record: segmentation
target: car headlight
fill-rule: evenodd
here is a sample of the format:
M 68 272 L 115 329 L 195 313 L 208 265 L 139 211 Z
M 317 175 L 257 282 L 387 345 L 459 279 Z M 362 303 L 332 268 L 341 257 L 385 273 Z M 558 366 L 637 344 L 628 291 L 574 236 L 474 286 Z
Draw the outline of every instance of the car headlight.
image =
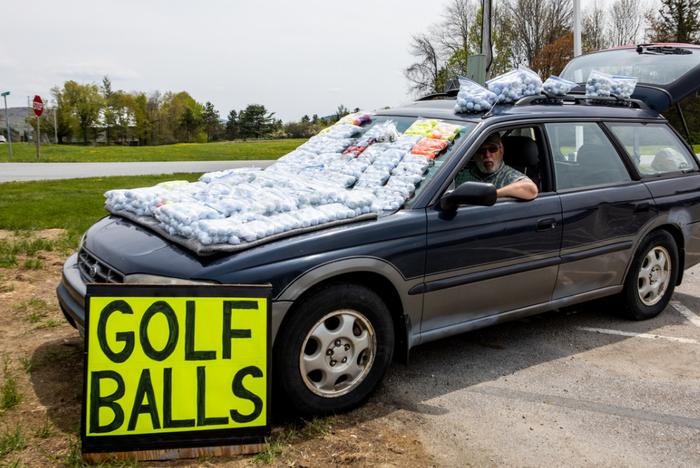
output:
M 143 274 L 133 274 L 124 276 L 124 284 L 144 284 L 167 285 L 206 285 L 219 284 L 218 282 L 212 281 L 208 281 L 190 280 L 163 276 Z

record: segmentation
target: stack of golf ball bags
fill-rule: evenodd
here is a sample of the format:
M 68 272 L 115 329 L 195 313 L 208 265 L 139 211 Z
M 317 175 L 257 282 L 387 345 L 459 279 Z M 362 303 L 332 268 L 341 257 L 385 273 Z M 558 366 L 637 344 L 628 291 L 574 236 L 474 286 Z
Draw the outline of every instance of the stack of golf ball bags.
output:
M 238 245 L 253 242 L 286 232 L 354 218 L 371 213 L 385 215 L 398 209 L 412 196 L 435 156 L 457 136 L 462 127 L 434 121 L 418 121 L 405 134 L 400 135 L 393 121 L 377 123 L 365 131 L 362 126 L 371 120 L 370 114 L 356 114 L 347 117 L 320 133 L 264 170 L 252 168 L 228 170 L 204 174 L 197 182 L 173 181 L 142 188 L 106 192 L 106 207 L 111 213 L 127 212 L 136 216 L 155 219 L 169 234 L 194 240 L 205 246 L 220 244 Z M 414 148 L 428 148 L 413 153 Z

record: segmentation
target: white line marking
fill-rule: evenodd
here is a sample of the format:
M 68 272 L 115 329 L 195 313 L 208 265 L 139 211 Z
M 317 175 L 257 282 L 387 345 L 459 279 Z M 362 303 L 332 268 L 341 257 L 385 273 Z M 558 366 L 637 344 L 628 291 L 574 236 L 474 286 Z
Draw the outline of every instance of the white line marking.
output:
M 660 339 L 675 342 L 687 344 L 700 344 L 699 341 L 692 339 L 671 337 L 651 334 L 628 332 L 616 330 L 585 327 L 577 327 L 579 330 L 604 334 L 623 336 L 633 337 L 656 340 Z
M 672 307 L 682 315 L 692 324 L 700 328 L 700 317 L 678 301 L 672 301 L 671 303 Z

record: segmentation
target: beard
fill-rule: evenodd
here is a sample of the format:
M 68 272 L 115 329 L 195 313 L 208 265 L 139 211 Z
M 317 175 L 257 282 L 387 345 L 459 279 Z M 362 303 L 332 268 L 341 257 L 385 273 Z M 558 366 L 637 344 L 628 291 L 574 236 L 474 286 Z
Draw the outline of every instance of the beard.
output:
M 503 161 L 495 161 L 491 160 L 485 163 L 483 160 L 480 159 L 476 161 L 477 168 L 484 174 L 492 174 L 498 171 L 503 163 Z

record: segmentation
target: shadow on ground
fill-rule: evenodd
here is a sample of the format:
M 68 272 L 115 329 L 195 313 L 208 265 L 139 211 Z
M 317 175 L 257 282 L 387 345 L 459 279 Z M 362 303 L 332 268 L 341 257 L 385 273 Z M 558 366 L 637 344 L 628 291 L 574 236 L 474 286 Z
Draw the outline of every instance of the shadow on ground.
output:
M 55 426 L 66 432 L 78 433 L 80 428 L 81 402 L 83 391 L 83 339 L 76 334 L 74 338 L 54 340 L 43 344 L 35 350 L 31 358 L 31 380 L 35 393 L 41 402 L 47 409 L 47 415 Z

